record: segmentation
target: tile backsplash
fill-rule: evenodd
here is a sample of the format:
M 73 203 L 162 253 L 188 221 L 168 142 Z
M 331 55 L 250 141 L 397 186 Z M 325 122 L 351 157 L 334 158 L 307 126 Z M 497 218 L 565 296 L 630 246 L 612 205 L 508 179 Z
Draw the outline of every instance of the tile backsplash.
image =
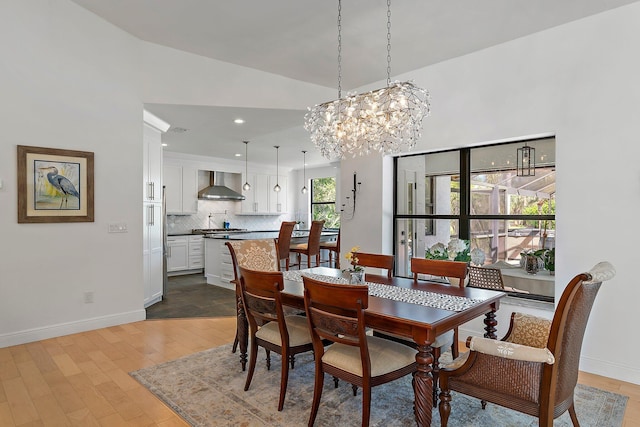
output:
M 251 216 L 235 215 L 236 210 L 240 211 L 240 206 L 239 202 L 231 201 L 218 201 L 198 200 L 198 213 L 190 215 L 167 215 L 167 232 L 170 234 L 191 232 L 192 229 L 199 228 L 223 228 L 223 223 L 226 219 L 230 224 L 230 228 L 245 228 L 252 231 L 273 230 L 279 230 L 281 221 L 290 220 L 295 215 L 289 214 L 285 214 L 278 216 Z

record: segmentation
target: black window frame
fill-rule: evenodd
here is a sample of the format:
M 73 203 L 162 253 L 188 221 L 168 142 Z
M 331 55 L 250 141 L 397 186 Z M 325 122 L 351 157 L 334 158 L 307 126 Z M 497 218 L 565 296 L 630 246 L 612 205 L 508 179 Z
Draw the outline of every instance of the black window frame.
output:
M 471 220 L 532 220 L 541 221 L 548 220 L 555 221 L 555 214 L 541 215 L 508 215 L 504 214 L 486 215 L 471 215 L 471 153 L 473 149 L 498 145 L 511 144 L 515 142 L 524 143 L 530 141 L 538 141 L 550 138 L 536 138 L 523 140 L 454 149 L 419 153 L 397 156 L 393 158 L 393 228 L 394 243 L 397 240 L 397 226 L 398 220 L 408 219 L 413 220 L 417 219 L 434 220 L 458 220 L 459 226 L 458 238 L 470 240 Z M 424 214 L 414 215 L 397 213 L 398 207 L 398 160 L 402 158 L 437 154 L 447 152 L 459 152 L 460 196 L 460 215 Z M 514 293 L 509 293 L 510 296 L 541 301 L 554 302 L 554 298 L 541 295 Z M 396 245 L 394 244 L 393 249 L 394 257 L 396 254 Z

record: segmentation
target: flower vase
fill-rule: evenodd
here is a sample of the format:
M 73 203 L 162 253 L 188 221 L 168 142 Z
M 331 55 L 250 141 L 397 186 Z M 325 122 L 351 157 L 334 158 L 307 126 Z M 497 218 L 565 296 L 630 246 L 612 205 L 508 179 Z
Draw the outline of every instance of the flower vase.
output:
M 526 255 L 524 256 L 525 260 L 524 264 L 525 270 L 528 274 L 536 275 L 539 270 L 539 264 L 538 257 L 533 255 Z
M 365 274 L 364 270 L 358 270 L 354 271 L 350 271 L 350 284 L 363 285 L 365 282 L 364 278 Z

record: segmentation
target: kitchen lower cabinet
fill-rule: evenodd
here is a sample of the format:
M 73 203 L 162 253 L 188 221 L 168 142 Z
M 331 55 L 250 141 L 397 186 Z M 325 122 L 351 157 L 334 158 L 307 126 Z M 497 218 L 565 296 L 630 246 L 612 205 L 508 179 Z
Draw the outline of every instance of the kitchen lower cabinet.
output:
M 194 235 L 192 236 L 188 236 L 188 251 L 189 255 L 188 266 L 189 270 L 204 269 L 204 237 L 201 235 Z
M 224 239 L 213 239 L 207 238 L 205 241 L 205 276 L 208 284 L 220 286 L 229 289 L 235 289 L 235 285 L 230 282 L 234 279 L 233 266 L 230 253 Z
M 185 270 L 189 269 L 188 242 L 188 236 L 171 236 L 167 238 L 167 272 L 173 272 Z

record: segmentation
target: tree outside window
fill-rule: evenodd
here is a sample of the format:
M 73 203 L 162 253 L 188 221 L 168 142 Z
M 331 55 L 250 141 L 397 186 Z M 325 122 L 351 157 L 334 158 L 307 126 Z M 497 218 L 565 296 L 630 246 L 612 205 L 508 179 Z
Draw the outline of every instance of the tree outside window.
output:
M 317 178 L 311 180 L 311 215 L 313 220 L 325 220 L 324 228 L 340 228 L 340 216 L 336 209 L 336 180 L 331 176 L 326 178 Z

